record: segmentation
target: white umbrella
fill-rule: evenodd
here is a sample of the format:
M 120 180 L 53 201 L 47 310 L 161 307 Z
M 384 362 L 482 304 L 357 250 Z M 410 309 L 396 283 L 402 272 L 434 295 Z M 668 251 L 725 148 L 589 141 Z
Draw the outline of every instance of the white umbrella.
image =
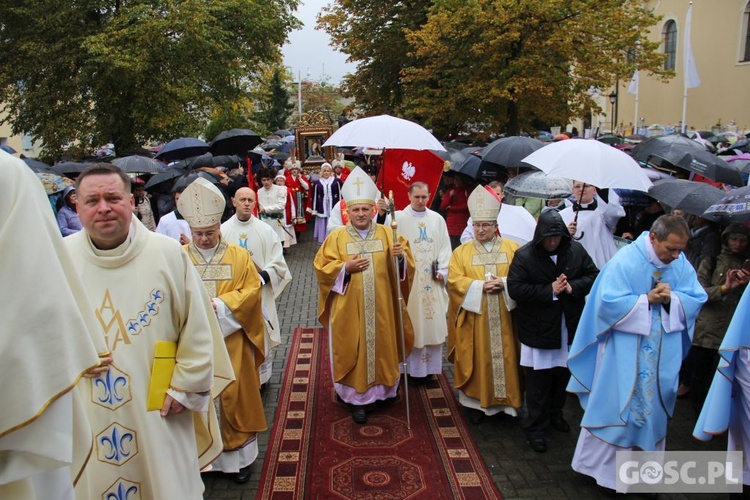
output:
M 600 188 L 613 188 L 628 189 L 647 192 L 652 183 L 644 171 L 634 159 L 625 153 L 613 147 L 596 140 L 588 140 L 572 139 L 550 144 L 532 153 L 521 161 L 537 168 L 548 174 L 584 182 Z
M 372 117 L 362 118 L 350 122 L 340 128 L 328 138 L 322 146 L 327 147 L 332 146 L 345 147 L 366 147 L 378 149 L 400 149 L 445 151 L 443 145 L 425 128 L 413 122 L 387 115 L 380 115 Z
M 522 245 L 533 240 L 536 225 L 536 221 L 532 215 L 523 207 L 506 204 L 502 204 L 500 212 L 498 216 L 498 230 L 502 236 L 517 242 Z

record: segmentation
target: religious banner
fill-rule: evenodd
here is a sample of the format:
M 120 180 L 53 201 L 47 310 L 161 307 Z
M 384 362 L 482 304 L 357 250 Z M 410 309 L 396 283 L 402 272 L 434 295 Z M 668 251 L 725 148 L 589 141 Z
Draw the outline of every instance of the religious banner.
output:
M 400 210 L 409 205 L 408 194 L 409 186 L 413 183 L 419 181 L 427 183 L 429 187 L 430 197 L 428 201 L 428 207 L 436 191 L 443 172 L 444 160 L 432 151 L 425 150 L 389 149 L 384 152 L 384 162 L 380 170 L 377 184 L 384 196 L 388 196 L 389 191 L 393 191 L 396 208 Z

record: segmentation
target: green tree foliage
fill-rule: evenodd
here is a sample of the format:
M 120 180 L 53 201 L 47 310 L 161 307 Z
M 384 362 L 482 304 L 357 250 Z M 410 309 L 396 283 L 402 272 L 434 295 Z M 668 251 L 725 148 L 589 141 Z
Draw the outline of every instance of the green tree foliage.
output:
M 343 83 L 344 96 L 356 98 L 358 108 L 366 114 L 398 113 L 403 103 L 403 85 L 402 70 L 415 62 L 409 54 L 410 48 L 405 37 L 406 31 L 417 29 L 425 23 L 431 0 L 338 0 L 324 9 L 318 17 L 318 26 L 329 34 L 333 45 L 348 56 L 348 60 L 357 64 L 356 73 L 345 76 Z
M 128 0 L 83 0 L 72 2 L 49 0 L 0 0 L 0 98 L 15 133 L 26 132 L 43 141 L 45 154 L 54 157 L 71 140 L 91 146 L 113 141 L 117 149 L 127 149 L 151 140 L 167 140 L 178 136 L 198 134 L 209 120 L 216 105 L 241 99 L 260 62 L 280 59 L 279 49 L 290 31 L 301 24 L 293 15 L 299 0 Z
M 289 88 L 292 79 L 288 72 L 280 67 L 273 68 L 273 70 L 270 80 L 263 90 L 261 98 L 257 101 L 260 109 L 257 113 L 258 121 L 262 123 L 265 129 L 268 133 L 272 133 L 277 130 L 287 128 L 287 122 L 295 106 L 292 100 L 292 96 Z
M 364 12 L 350 12 L 358 2 L 338 0 L 337 6 L 321 18 L 338 47 L 358 63 L 372 68 L 382 65 L 398 66 L 399 78 L 396 83 L 376 79 L 381 108 L 417 120 L 441 136 L 467 131 L 503 132 L 512 133 L 531 128 L 531 123 L 542 122 L 564 124 L 596 107 L 588 92 L 590 88 L 608 89 L 618 80 L 628 80 L 636 68 L 665 79 L 673 74 L 663 70 L 663 55 L 659 53 L 659 43 L 648 41 L 647 31 L 659 20 L 637 0 L 438 0 L 424 10 L 426 21 L 415 27 L 403 26 L 401 32 L 406 43 L 407 57 L 382 57 L 387 48 L 366 51 L 354 50 L 360 42 L 353 39 L 373 40 L 380 31 L 388 31 L 389 27 L 383 19 Z M 361 90 L 370 103 L 368 111 L 378 109 L 370 92 Z M 349 85 L 359 103 L 361 98 L 358 87 Z M 391 108 L 394 102 L 386 97 L 400 95 L 399 103 Z M 356 25 L 368 26 L 371 31 L 363 32 Z M 637 47 L 636 58 L 626 56 Z M 369 15 L 370 23 L 359 19 Z M 417 19 L 419 15 L 412 12 L 411 19 Z

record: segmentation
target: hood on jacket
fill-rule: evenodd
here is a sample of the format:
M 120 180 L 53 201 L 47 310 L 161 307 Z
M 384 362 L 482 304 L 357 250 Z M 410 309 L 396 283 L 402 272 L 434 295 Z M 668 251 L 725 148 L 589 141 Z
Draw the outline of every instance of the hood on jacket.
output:
M 731 223 L 723 230 L 721 236 L 722 248 L 722 252 L 729 252 L 729 245 L 728 241 L 730 235 L 734 234 L 738 234 L 743 235 L 750 240 L 750 228 L 744 224 L 738 223 Z M 748 254 L 747 250 L 743 253 Z
M 533 242 L 535 246 L 539 246 L 544 238 L 554 236 L 562 236 L 561 246 L 571 240 L 571 236 L 560 214 L 557 210 L 551 209 L 542 212 L 537 222 L 534 235 Z

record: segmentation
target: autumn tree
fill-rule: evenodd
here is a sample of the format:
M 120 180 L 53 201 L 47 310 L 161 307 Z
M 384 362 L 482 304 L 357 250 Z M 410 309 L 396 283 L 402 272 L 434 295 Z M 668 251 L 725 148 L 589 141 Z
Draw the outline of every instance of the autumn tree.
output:
M 157 1 L 87 0 L 68 2 L 48 0 L 0 0 L 0 100 L 15 134 L 25 132 L 41 140 L 47 156 L 55 157 L 64 145 L 72 141 L 91 146 L 113 141 L 117 150 L 128 149 L 150 140 L 165 140 L 202 131 L 217 105 L 241 99 L 247 91 L 247 82 L 254 78 L 257 65 L 263 61 L 279 59 L 280 48 L 290 31 L 301 24 L 293 15 L 299 0 L 161 0 Z

